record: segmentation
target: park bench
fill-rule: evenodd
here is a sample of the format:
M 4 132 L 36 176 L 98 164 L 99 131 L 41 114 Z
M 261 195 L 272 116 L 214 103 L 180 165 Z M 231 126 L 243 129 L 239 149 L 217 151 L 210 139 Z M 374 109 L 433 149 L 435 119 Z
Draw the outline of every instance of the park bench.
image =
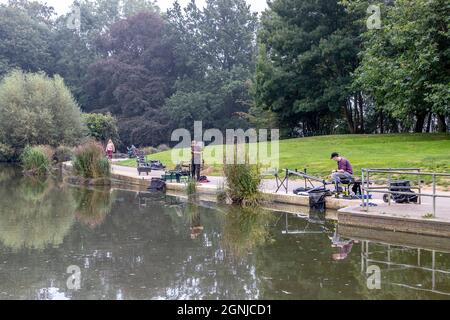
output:
M 137 170 L 140 177 L 141 173 L 146 173 L 147 175 L 148 176 L 150 172 L 151 174 L 152 168 L 151 164 L 146 162 L 144 153 L 140 152 L 137 152 Z
M 141 173 L 147 173 L 147 175 L 153 171 L 161 171 L 166 169 L 166 167 L 158 160 L 152 160 L 148 162 L 146 161 L 145 156 L 143 152 L 137 152 L 137 166 L 139 175 L 141 175 Z

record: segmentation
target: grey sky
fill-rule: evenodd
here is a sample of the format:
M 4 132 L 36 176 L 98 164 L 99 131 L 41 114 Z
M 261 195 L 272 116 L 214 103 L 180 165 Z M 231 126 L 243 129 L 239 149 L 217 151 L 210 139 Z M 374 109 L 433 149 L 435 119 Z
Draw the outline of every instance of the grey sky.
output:
M 45 2 L 50 5 L 54 7 L 58 13 L 64 13 L 68 11 L 68 9 L 73 2 L 73 0 L 37 0 L 41 2 Z M 263 10 L 267 7 L 266 0 L 245 0 L 250 4 L 253 11 L 259 12 Z M 161 9 L 164 11 L 168 8 L 171 7 L 174 0 L 156 0 Z M 199 7 L 203 7 L 205 0 L 196 0 L 196 2 Z M 189 2 L 189 0 L 178 0 L 183 6 Z M 5 0 L 0 0 L 0 3 L 4 3 L 8 1 Z

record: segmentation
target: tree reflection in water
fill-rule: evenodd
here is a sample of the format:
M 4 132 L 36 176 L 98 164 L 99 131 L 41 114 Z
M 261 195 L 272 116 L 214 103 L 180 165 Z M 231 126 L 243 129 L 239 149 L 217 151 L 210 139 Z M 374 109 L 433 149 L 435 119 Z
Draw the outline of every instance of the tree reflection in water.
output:
M 16 174 L 17 171 L 15 167 L 8 165 L 2 165 L 0 168 L 0 183 L 11 180 Z
M 62 244 L 64 239 L 74 222 L 74 215 L 75 203 L 70 191 L 66 188 L 59 185 L 54 179 L 41 180 L 29 177 L 22 177 L 17 172 L 9 173 L 9 179 L 4 179 L 0 180 L 0 206 L 1 210 L 0 217 L 0 241 L 7 247 L 14 251 L 18 251 L 22 249 L 29 249 L 42 250 L 48 247 L 54 247 Z
M 433 288 L 442 292 L 450 292 L 449 276 L 437 270 L 449 271 L 450 254 L 422 249 L 413 250 L 391 245 L 355 241 L 352 251 L 344 260 L 336 261 L 332 258 L 337 249 L 332 246 L 334 226 L 325 224 L 320 220 L 285 214 L 277 214 L 257 208 L 221 207 L 194 198 L 187 202 L 181 199 L 167 196 L 116 190 L 113 194 L 99 190 L 67 189 L 54 180 L 23 180 L 19 170 L 0 175 L 0 299 L 243 299 L 337 299 L 430 298 L 437 297 L 424 289 Z M 370 261 L 362 256 L 369 248 L 368 259 L 397 263 L 402 265 L 382 265 L 382 290 L 370 291 L 366 285 L 367 277 L 364 268 Z M 66 287 L 66 268 L 71 265 L 78 265 L 82 271 L 81 289 L 73 292 Z M 429 269 L 435 262 L 435 278 Z M 412 290 L 395 284 L 415 286 Z M 350 241 L 347 234 L 342 241 Z M 76 216 L 81 223 L 74 223 Z M 334 238 L 342 235 L 338 232 Z

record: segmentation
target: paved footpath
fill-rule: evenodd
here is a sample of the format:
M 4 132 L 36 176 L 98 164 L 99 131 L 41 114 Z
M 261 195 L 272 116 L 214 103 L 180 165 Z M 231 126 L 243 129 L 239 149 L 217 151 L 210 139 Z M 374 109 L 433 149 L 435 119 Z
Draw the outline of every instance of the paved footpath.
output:
M 412 205 L 395 205 L 389 206 L 385 204 L 380 205 L 376 208 L 372 208 L 371 211 L 382 213 L 398 212 L 403 215 L 422 216 L 432 212 L 432 197 L 423 197 L 422 201 L 423 205 L 422 206 Z M 164 173 L 164 171 L 153 171 L 147 176 L 146 174 L 138 175 L 136 168 L 125 167 L 121 166 L 113 165 L 112 168 L 113 173 L 139 179 L 150 180 L 154 177 L 160 178 Z M 450 198 L 439 198 L 436 202 L 439 214 L 446 217 L 450 220 Z M 275 179 L 265 179 L 262 184 L 261 191 L 272 193 L 276 191 L 277 187 Z M 303 180 L 289 180 L 288 194 L 292 194 L 295 189 L 305 186 Z M 207 177 L 210 181 L 209 185 L 216 186 L 224 185 L 225 181 L 224 177 L 214 177 Z M 378 200 L 382 200 L 382 194 L 376 193 L 378 194 L 374 194 L 374 198 Z M 423 193 L 431 193 L 431 189 L 424 188 Z M 439 192 L 439 194 L 443 194 L 450 195 L 450 192 Z M 281 190 L 277 193 L 285 193 L 285 190 Z
M 159 178 L 166 172 L 162 171 L 152 171 L 148 176 L 144 173 L 139 176 L 136 168 L 127 167 L 112 165 L 112 173 L 139 179 L 150 180 L 155 177 Z M 275 179 L 266 179 L 262 181 L 261 191 L 268 192 L 276 192 L 277 186 Z M 288 188 L 288 194 L 292 194 L 295 189 L 299 188 L 304 186 L 304 182 L 299 180 L 290 180 Z M 224 177 L 210 176 L 209 175 L 208 180 L 211 180 L 209 184 L 213 186 L 220 186 L 224 185 L 225 181 Z M 278 193 L 286 193 L 283 189 Z

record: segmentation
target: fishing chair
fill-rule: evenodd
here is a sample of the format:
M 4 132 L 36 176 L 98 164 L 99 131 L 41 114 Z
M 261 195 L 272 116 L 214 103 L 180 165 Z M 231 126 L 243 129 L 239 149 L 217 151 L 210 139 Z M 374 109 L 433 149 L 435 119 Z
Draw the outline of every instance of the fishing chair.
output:
M 352 179 L 341 179 L 341 183 L 336 185 L 338 191 L 336 194 L 337 199 L 341 194 L 344 198 L 350 198 L 351 196 L 351 189 L 352 191 L 354 184 L 355 186 L 355 178 L 350 178 Z M 341 190 L 340 188 L 342 188 L 342 192 Z

